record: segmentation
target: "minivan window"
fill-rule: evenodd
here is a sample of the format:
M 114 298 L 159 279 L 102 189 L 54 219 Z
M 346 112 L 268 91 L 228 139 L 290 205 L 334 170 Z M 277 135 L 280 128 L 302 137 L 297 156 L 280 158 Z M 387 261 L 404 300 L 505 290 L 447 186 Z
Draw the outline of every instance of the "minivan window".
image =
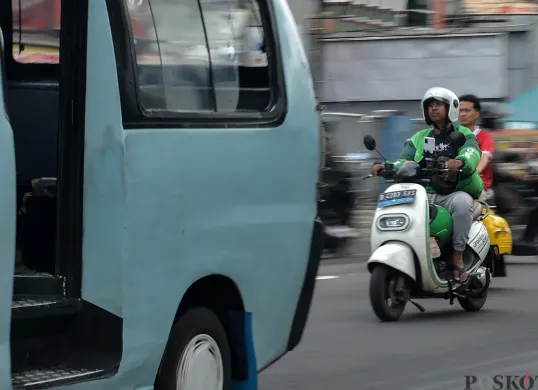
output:
M 128 1 L 137 62 L 140 105 L 147 112 L 162 110 L 177 112 L 222 112 L 253 111 L 262 112 L 270 109 L 271 89 L 269 82 L 269 67 L 264 42 L 264 28 L 257 0 L 186 0 L 179 2 L 172 0 L 148 0 L 140 3 Z
M 13 41 L 12 50 L 12 55 L 14 60 L 20 63 L 51 64 L 59 64 L 60 33 L 61 0 L 43 0 L 39 1 L 31 0 L 12 0 Z

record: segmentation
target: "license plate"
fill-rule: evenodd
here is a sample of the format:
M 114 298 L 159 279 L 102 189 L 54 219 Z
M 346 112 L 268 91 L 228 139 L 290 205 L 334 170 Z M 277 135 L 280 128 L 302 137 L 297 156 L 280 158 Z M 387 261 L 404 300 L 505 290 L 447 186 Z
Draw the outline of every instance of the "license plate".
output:
M 385 207 L 404 204 L 411 204 L 415 202 L 416 196 L 416 190 L 404 190 L 402 191 L 397 191 L 382 193 L 379 198 L 378 207 Z

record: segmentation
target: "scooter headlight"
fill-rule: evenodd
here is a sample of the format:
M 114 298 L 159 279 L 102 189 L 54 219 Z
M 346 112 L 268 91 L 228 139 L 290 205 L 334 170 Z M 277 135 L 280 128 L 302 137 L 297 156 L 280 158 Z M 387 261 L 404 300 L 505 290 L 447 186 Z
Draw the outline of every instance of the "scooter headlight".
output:
M 388 214 L 378 217 L 376 225 L 378 230 L 383 231 L 401 231 L 405 230 L 409 227 L 410 221 L 408 216 L 404 214 Z

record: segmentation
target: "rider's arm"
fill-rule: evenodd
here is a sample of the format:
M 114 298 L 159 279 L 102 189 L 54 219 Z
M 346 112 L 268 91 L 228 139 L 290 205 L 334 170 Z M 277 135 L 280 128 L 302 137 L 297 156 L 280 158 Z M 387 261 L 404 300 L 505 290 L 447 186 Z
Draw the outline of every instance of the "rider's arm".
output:
M 481 152 L 479 148 L 477 139 L 475 135 L 469 130 L 466 128 L 462 128 L 465 129 L 461 132 L 466 136 L 466 141 L 463 146 L 459 149 L 459 153 L 456 159 L 462 161 L 462 169 L 464 175 L 469 175 L 473 173 L 476 169 L 480 161 L 481 156 Z
M 481 135 L 481 139 L 479 145 L 482 155 L 480 161 L 476 170 L 480 173 L 486 168 L 493 158 L 494 148 L 494 139 L 492 135 L 488 132 L 482 131 L 484 134 Z
M 413 161 L 416 151 L 416 149 L 413 143 L 413 139 L 410 139 L 406 144 L 403 150 L 400 155 L 398 160 L 394 162 L 394 167 L 397 168 L 406 161 Z

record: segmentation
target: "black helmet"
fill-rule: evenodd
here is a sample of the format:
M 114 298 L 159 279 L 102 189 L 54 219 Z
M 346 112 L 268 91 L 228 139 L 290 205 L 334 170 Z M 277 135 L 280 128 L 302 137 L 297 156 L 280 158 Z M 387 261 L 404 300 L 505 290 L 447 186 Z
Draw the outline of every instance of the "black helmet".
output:
M 482 105 L 481 113 L 482 127 L 486 129 L 498 129 L 502 128 L 502 119 L 509 115 L 509 111 L 506 106 L 501 103 L 489 103 Z

